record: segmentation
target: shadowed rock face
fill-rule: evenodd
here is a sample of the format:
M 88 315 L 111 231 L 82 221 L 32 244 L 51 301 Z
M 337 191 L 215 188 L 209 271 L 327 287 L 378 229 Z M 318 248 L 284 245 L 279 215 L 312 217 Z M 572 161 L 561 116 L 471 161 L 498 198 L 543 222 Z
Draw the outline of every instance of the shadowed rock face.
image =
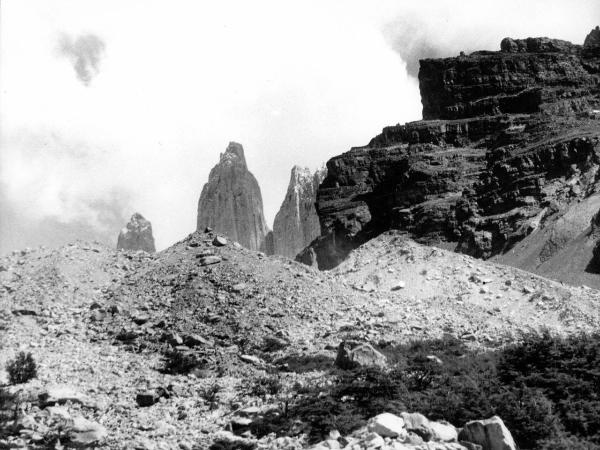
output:
M 198 204 L 197 230 L 203 231 L 207 226 L 237 241 L 248 249 L 265 251 L 265 238 L 268 232 L 263 213 L 262 197 L 257 180 L 248 170 L 245 159 L 242 145 L 231 141 L 225 152 L 221 154 L 219 163 L 211 170 L 208 182 L 204 185 Z
M 486 115 L 532 113 L 560 114 L 585 111 L 597 101 L 598 83 L 597 71 L 590 67 L 599 63 L 592 53 L 582 51 L 583 47 L 566 41 L 544 38 L 531 38 L 520 40 L 506 38 L 501 42 L 501 52 L 478 52 L 457 58 L 425 59 L 420 62 L 419 80 L 424 119 L 456 119 Z M 595 46 L 592 32 L 585 48 L 591 48 Z
M 547 227 L 559 220 L 581 201 L 600 191 L 598 172 L 600 164 L 600 121 L 589 113 L 600 106 L 600 82 L 594 43 L 583 47 L 545 37 L 523 40 L 504 40 L 502 52 L 477 52 L 473 55 L 421 62 L 420 85 L 426 120 L 387 127 L 366 146 L 355 148 L 327 162 L 327 175 L 317 192 L 317 208 L 322 234 L 297 256 L 299 261 L 318 264 L 321 269 L 334 268 L 354 248 L 386 230 L 398 229 L 422 243 L 438 245 L 481 258 L 503 254 L 535 230 Z M 533 259 L 548 258 L 561 249 L 540 242 L 540 254 L 533 255 Z M 533 102 L 525 101 L 531 93 Z
M 150 253 L 155 251 L 155 245 L 153 236 L 151 223 L 138 213 L 134 213 L 124 229 L 122 229 L 118 237 L 117 249 L 132 250 L 142 250 Z
M 314 239 L 320 235 L 320 227 L 315 205 L 317 189 L 324 178 L 326 172 L 325 168 L 318 170 L 312 175 L 309 169 L 295 166 L 292 170 L 286 196 L 275 218 L 273 228 L 273 250 L 275 254 L 281 255 L 293 258 Z

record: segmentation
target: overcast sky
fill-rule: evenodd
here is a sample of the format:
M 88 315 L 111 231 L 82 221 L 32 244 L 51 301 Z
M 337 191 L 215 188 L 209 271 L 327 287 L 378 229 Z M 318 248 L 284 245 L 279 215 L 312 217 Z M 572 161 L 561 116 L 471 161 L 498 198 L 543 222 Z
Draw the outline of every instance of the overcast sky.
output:
M 247 1 L 1 0 L 0 15 L 0 252 L 43 244 L 51 247 L 80 238 L 97 239 L 112 245 L 130 215 L 137 210 L 151 220 L 159 250 L 181 239 L 195 229 L 198 197 L 209 172 L 230 140 L 243 143 L 249 167 L 260 183 L 267 221 L 270 226 L 285 194 L 291 168 L 295 163 L 314 169 L 353 146 L 364 145 L 385 126 L 422 118 L 416 78 L 419 57 L 450 56 L 478 49 L 498 49 L 502 37 L 550 36 L 582 43 L 586 34 L 600 22 L 599 0 L 409 1 Z

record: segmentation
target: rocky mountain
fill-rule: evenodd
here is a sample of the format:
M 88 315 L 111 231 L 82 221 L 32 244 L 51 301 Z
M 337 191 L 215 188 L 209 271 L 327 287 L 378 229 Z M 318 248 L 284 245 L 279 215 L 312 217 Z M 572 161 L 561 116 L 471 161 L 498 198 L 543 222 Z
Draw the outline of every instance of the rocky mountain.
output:
M 389 229 L 399 229 L 421 242 L 440 246 L 481 258 L 503 255 L 535 231 L 546 236 L 521 267 L 531 270 L 555 254 L 579 233 L 559 231 L 574 217 L 583 217 L 577 230 L 583 232 L 599 207 L 594 197 L 600 190 L 597 174 L 600 162 L 600 124 L 594 112 L 600 105 L 600 50 L 594 29 L 583 46 L 546 38 L 503 39 L 500 52 L 482 51 L 453 58 L 421 60 L 419 78 L 424 120 L 387 127 L 366 146 L 355 148 L 327 162 L 328 174 L 317 192 L 317 207 L 322 233 L 297 259 L 307 263 L 316 262 L 321 269 L 336 267 L 353 248 Z
M 136 212 L 132 216 L 126 227 L 121 230 L 118 237 L 117 249 L 130 250 L 142 250 L 150 253 L 155 252 L 155 245 L 150 221 L 146 220 L 141 214 Z
M 291 172 L 290 180 L 285 198 L 275 218 L 273 228 L 273 253 L 293 258 L 320 234 L 319 220 L 315 208 L 316 194 L 319 185 L 325 177 L 326 168 L 319 169 L 313 175 L 308 168 L 302 168 L 298 166 L 294 166 Z
M 203 187 L 198 205 L 197 230 L 202 231 L 208 227 L 226 235 L 251 250 L 266 250 L 265 240 L 268 230 L 264 218 L 261 192 L 257 181 L 247 167 L 242 145 L 234 142 L 230 142 L 225 152 L 220 155 L 219 163 L 211 170 L 208 181 Z

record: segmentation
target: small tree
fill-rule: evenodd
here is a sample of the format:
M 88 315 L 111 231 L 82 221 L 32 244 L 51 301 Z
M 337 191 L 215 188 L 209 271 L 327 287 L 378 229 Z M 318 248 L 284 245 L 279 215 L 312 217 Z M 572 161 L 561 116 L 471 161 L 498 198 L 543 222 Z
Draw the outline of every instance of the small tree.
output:
M 18 384 L 25 383 L 33 378 L 37 377 L 37 366 L 30 352 L 26 353 L 21 350 L 15 359 L 7 362 L 6 369 L 8 373 L 10 382 L 13 384 Z

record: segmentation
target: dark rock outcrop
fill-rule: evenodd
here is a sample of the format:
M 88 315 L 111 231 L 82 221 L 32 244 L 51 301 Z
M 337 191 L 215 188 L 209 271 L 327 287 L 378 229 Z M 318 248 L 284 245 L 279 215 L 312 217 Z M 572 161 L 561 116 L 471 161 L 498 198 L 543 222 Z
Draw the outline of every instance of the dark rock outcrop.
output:
M 521 41 L 506 38 L 501 42 L 501 52 L 482 51 L 456 58 L 426 59 L 421 61 L 419 79 L 424 119 L 454 119 L 487 115 L 545 112 L 549 114 L 554 114 L 584 111 L 597 102 L 598 78 L 588 65 L 595 63 L 592 53 L 582 51 L 583 47 L 566 41 L 544 38 L 529 38 Z M 588 42 L 595 42 L 592 36 Z
M 324 178 L 326 172 L 325 168 L 318 170 L 312 175 L 308 168 L 302 168 L 298 166 L 294 166 L 291 172 L 290 180 L 285 198 L 275 218 L 273 228 L 273 253 L 293 258 L 312 241 L 320 235 L 320 226 L 315 206 L 317 189 Z
M 317 192 L 317 209 L 321 226 L 321 236 L 299 254 L 297 260 L 308 263 L 316 261 L 320 269 L 334 268 L 352 249 L 388 229 L 399 229 L 422 243 L 438 245 L 478 257 L 487 258 L 505 253 L 534 231 L 550 226 L 581 201 L 600 191 L 598 172 L 600 164 L 600 122 L 587 114 L 600 103 L 600 78 L 593 68 L 593 58 L 584 57 L 581 47 L 562 41 L 536 37 L 535 39 L 502 41 L 503 52 L 476 52 L 473 56 L 421 61 L 420 85 L 426 120 L 387 127 L 366 146 L 353 149 L 328 161 L 328 174 Z M 547 257 L 560 250 L 546 245 Z M 529 104 L 526 98 L 531 94 L 536 102 Z M 548 114 L 561 110 L 559 115 Z
M 219 163 L 211 170 L 208 182 L 204 185 L 198 204 L 197 230 L 202 231 L 208 227 L 226 235 L 249 249 L 265 251 L 265 238 L 268 232 L 263 213 L 262 197 L 258 183 L 255 178 L 248 170 L 242 145 L 234 142 L 230 142 L 225 152 L 221 154 Z
M 151 223 L 138 213 L 134 213 L 124 229 L 122 229 L 118 237 L 117 249 L 132 250 L 142 250 L 150 253 L 155 251 L 155 245 L 153 236 Z

